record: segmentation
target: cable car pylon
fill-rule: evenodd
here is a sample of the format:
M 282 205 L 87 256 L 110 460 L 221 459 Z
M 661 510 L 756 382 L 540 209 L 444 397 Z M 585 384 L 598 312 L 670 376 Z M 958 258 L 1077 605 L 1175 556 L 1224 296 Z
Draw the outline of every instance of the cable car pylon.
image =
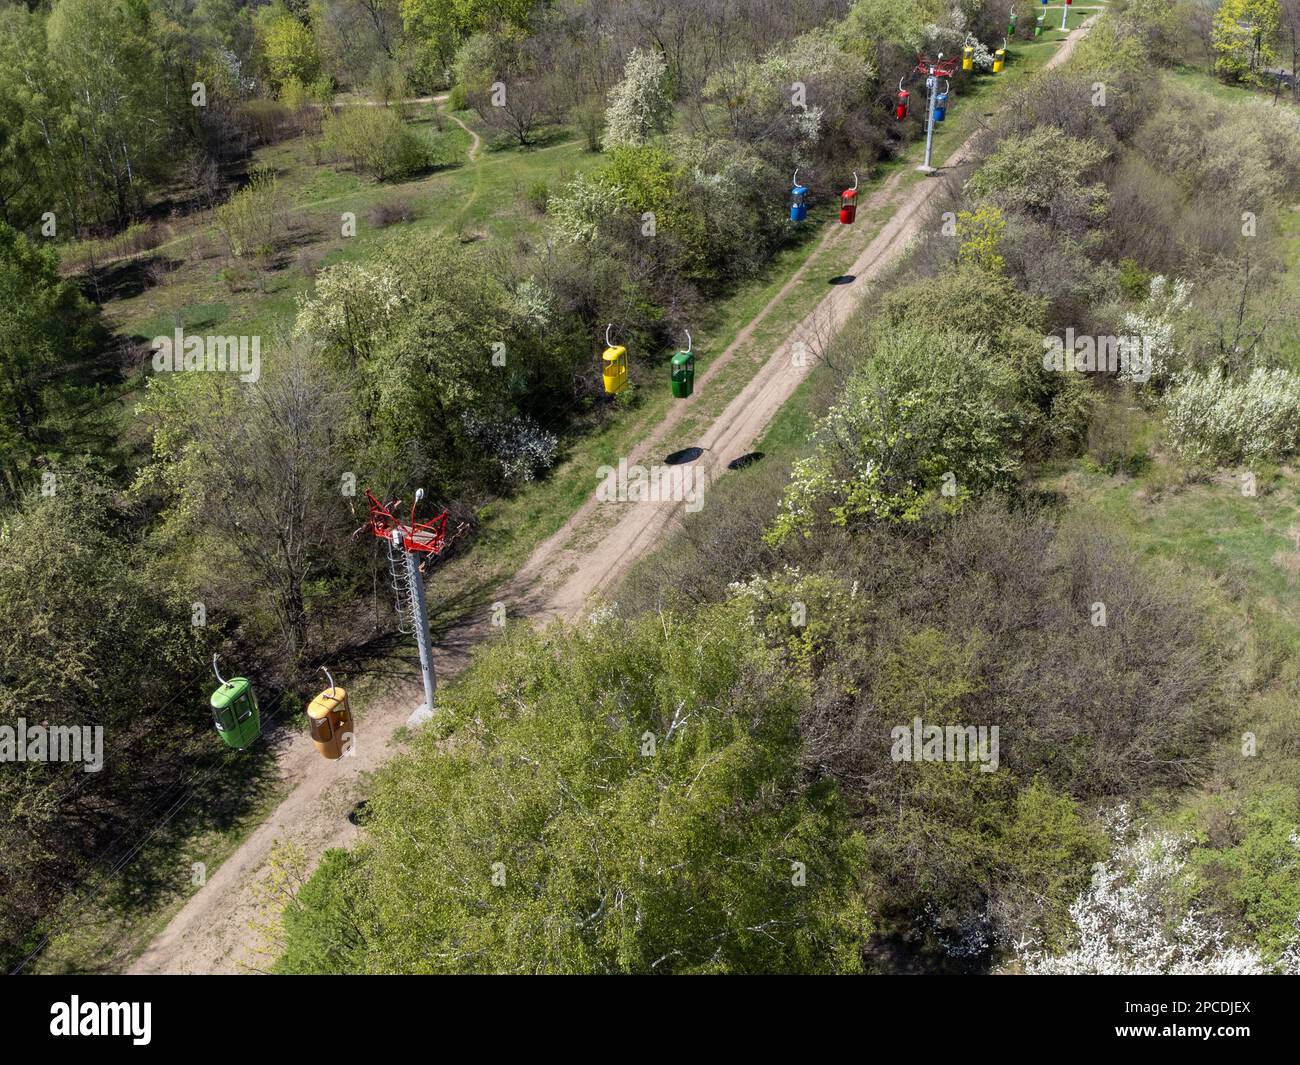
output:
M 404 621 L 414 632 L 419 653 L 425 702 L 411 714 L 408 723 L 416 726 L 430 719 L 435 711 L 436 676 L 433 660 L 426 596 L 422 572 L 423 565 L 416 556 L 439 557 L 447 543 L 448 512 L 444 509 L 430 521 L 416 522 L 415 512 L 424 495 L 424 489 L 418 489 L 406 520 L 399 519 L 393 512 L 401 501 L 381 504 L 369 490 L 365 492 L 370 506 L 370 519 L 357 533 L 367 530 L 385 541 L 394 582 L 395 603 L 401 632 Z

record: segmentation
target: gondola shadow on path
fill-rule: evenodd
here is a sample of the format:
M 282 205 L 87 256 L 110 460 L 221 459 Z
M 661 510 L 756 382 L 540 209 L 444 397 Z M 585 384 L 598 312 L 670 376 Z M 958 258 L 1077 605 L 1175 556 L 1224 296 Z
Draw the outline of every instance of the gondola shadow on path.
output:
M 728 470 L 742 470 L 758 462 L 764 457 L 764 453 L 756 451 L 738 457 L 730 461 L 727 465 Z

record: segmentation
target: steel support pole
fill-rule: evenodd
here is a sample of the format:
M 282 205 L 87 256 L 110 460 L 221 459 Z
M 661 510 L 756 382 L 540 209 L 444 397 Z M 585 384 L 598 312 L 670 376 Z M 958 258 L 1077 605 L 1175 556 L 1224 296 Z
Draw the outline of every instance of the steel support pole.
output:
M 934 169 L 931 164 L 933 135 L 935 122 L 935 102 L 937 91 L 937 77 L 933 74 L 928 74 L 926 82 L 928 95 L 927 100 L 927 125 L 925 155 L 924 164 L 918 169 L 926 173 L 933 173 Z
M 433 662 L 425 588 L 416 557 L 416 553 L 406 549 L 402 532 L 396 529 L 393 534 L 395 543 L 402 549 L 410 583 L 413 620 L 421 667 L 425 704 L 412 715 L 412 721 L 425 720 L 432 716 L 435 704 L 436 676 Z

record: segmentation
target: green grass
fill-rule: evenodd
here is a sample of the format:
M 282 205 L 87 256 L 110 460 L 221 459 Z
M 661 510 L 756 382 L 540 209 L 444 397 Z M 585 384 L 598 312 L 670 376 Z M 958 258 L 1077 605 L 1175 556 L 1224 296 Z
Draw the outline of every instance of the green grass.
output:
M 1185 64 L 1174 68 L 1167 73 L 1176 91 L 1179 86 L 1191 87 L 1226 101 L 1239 101 L 1248 95 L 1272 101 L 1274 97 L 1274 88 L 1253 88 L 1227 84 L 1217 78 L 1207 66 Z M 1284 88 L 1277 96 L 1278 105 L 1300 109 L 1300 105 L 1292 100 L 1288 89 Z

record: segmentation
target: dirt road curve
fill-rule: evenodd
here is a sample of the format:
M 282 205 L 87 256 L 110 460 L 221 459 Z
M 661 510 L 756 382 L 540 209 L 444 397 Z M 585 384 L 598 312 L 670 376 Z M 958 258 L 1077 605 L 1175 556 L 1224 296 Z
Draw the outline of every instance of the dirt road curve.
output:
M 278 840 L 301 845 L 314 860 L 328 847 L 348 845 L 359 835 L 346 816 L 364 793 L 364 777 L 400 750 L 396 735 L 422 697 L 416 677 L 399 683 L 383 702 L 370 705 L 359 723 L 356 756 L 333 763 L 321 761 L 306 734 L 287 740 L 276 756 L 292 792 L 211 877 L 127 971 L 133 973 L 256 972 L 268 963 L 261 935 L 253 928 L 258 916 L 251 888 L 265 874 L 272 845 Z M 797 366 L 791 356 L 794 343 L 823 339 L 845 322 L 874 279 L 901 255 L 914 235 L 920 211 L 936 184 L 917 182 L 899 203 L 901 172 L 894 175 L 859 210 L 860 216 L 897 202 L 897 211 L 850 268 L 853 282 L 833 287 L 698 440 L 710 484 L 725 472 L 727 463 L 749 451 L 812 366 Z M 659 540 L 681 505 L 605 504 L 598 509 L 593 495 L 554 536 L 543 542 L 499 597 L 514 614 L 535 618 L 578 616 L 592 597 L 609 588 L 627 564 Z M 457 673 L 468 661 L 470 647 L 489 631 L 482 620 L 459 627 L 437 648 L 437 667 L 442 680 Z M 710 378 L 752 334 L 759 322 L 797 284 L 797 274 L 697 381 L 697 394 L 706 392 Z M 659 462 L 660 447 L 691 403 L 679 403 L 628 460 Z M 1047 65 L 1063 63 L 1098 16 L 1094 16 L 1073 32 Z M 947 163 L 949 169 L 968 158 L 969 141 Z M 844 239 L 842 227 L 831 226 L 822 243 Z

